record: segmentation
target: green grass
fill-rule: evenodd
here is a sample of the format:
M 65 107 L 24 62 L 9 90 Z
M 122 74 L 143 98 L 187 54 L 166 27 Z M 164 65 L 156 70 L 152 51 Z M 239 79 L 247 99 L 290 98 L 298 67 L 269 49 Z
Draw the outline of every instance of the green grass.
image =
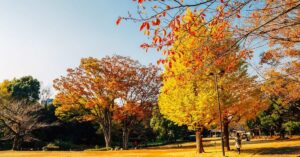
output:
M 45 151 L 4 151 L 0 152 L 0 157 L 216 157 L 221 156 L 221 150 L 219 141 L 216 139 L 205 139 L 205 153 L 199 155 L 195 153 L 195 146 L 193 142 L 188 143 L 184 143 L 179 147 L 177 147 L 181 145 L 173 144 L 157 147 L 153 147 L 145 149 L 135 150 L 111 151 L 55 151 L 51 152 Z M 300 137 L 295 139 L 283 140 L 253 140 L 249 142 L 243 141 L 241 155 L 238 155 L 236 151 L 234 150 L 225 153 L 230 157 L 256 157 L 260 156 L 265 157 L 296 157 L 300 156 Z M 234 149 L 234 145 L 231 145 L 232 149 Z

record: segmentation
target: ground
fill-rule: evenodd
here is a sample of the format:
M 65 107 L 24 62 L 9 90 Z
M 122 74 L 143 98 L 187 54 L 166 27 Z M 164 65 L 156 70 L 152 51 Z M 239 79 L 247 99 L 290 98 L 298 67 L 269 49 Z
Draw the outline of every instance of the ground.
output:
M 0 157 L 216 157 L 221 156 L 220 145 L 217 139 L 205 139 L 205 149 L 206 153 L 199 155 L 195 153 L 195 147 L 194 143 L 184 143 L 181 145 L 174 144 L 170 145 L 145 149 L 121 151 L 64 151 L 58 152 L 30 151 L 21 151 L 17 152 L 13 151 L 4 151 L 0 152 Z M 239 156 L 240 157 L 260 157 L 258 156 L 267 157 L 300 157 L 300 138 L 293 138 L 295 139 L 281 140 L 268 140 L 264 139 L 256 140 L 252 140 L 248 142 L 243 141 L 242 150 L 241 155 L 238 155 L 236 151 L 234 150 L 226 152 L 226 156 L 231 157 Z M 232 142 L 232 149 L 234 149 L 234 145 Z

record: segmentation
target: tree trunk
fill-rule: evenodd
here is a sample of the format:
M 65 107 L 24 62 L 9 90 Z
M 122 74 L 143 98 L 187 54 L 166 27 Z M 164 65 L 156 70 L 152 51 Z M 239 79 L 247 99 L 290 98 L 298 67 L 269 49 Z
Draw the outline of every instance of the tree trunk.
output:
M 259 127 L 259 137 L 261 137 L 262 133 L 261 134 L 261 129 Z
M 199 153 L 203 153 L 204 151 L 203 142 L 202 137 L 203 129 L 199 129 L 201 130 L 196 131 L 196 152 Z
M 112 123 L 112 114 L 109 109 L 106 108 L 104 111 L 104 113 L 103 122 L 101 124 L 104 136 L 105 142 L 105 146 L 107 147 L 111 147 L 111 129 L 112 125 L 111 127 Z
M 16 135 L 13 140 L 13 143 L 12 150 L 20 150 L 20 139 L 19 135 Z
M 286 130 L 282 129 L 280 131 L 280 139 L 284 139 L 285 137 L 285 131 Z
M 129 131 L 126 126 L 123 130 L 123 149 L 127 150 L 128 149 L 129 137 Z
M 223 129 L 224 137 L 224 145 L 227 149 L 227 151 L 230 151 L 229 134 L 229 124 L 225 119 L 224 121 L 224 125 Z

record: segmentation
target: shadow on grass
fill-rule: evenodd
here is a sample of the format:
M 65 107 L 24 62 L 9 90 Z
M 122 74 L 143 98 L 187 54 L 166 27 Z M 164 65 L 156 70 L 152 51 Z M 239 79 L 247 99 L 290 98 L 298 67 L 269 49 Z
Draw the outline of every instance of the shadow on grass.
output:
M 284 139 L 280 140 L 262 140 L 248 141 L 242 141 L 244 145 L 245 144 L 257 144 L 270 143 L 274 143 L 288 141 L 297 141 L 300 139 Z
M 285 147 L 273 148 L 269 147 L 265 148 L 257 148 L 251 149 L 241 150 L 241 153 L 258 154 L 261 155 L 273 155 L 278 154 L 276 155 L 281 155 L 286 154 L 284 155 L 293 154 L 300 154 L 300 146 L 291 146 L 289 147 Z

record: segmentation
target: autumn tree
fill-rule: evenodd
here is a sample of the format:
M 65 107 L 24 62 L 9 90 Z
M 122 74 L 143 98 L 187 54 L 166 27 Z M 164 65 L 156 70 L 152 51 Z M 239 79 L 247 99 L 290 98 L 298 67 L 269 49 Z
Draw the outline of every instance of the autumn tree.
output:
M 143 66 L 139 64 L 135 64 L 131 67 L 134 72 L 128 78 L 126 85 L 127 88 L 121 92 L 122 96 L 120 100 L 120 105 L 116 107 L 113 119 L 119 122 L 122 128 L 123 136 L 122 135 L 123 141 L 123 148 L 128 149 L 129 136 L 131 132 L 137 124 L 144 122 L 145 123 L 149 123 L 152 111 L 153 106 L 157 105 L 157 96 L 158 96 L 161 83 L 161 80 L 159 76 L 159 69 L 155 66 L 151 65 L 147 66 Z
M 250 55 L 249 51 L 241 51 L 237 48 L 227 51 L 223 51 L 229 46 L 237 41 L 233 38 L 233 34 L 229 31 L 230 23 L 227 21 L 206 27 L 199 27 L 206 21 L 198 15 L 202 13 L 192 11 L 188 9 L 182 17 L 180 24 L 174 32 L 175 39 L 167 54 L 166 60 L 160 60 L 157 62 L 165 64 L 164 82 L 163 91 L 159 100 L 161 112 L 169 119 L 180 124 L 185 124 L 190 127 L 196 123 L 198 126 L 192 129 L 200 131 L 214 123 L 218 123 L 218 118 L 220 113 L 225 126 L 224 130 L 226 137 L 226 145 L 229 150 L 229 124 L 232 120 L 237 122 L 243 119 L 248 119 L 255 116 L 256 111 L 262 109 L 257 106 L 263 106 L 260 101 L 262 97 L 261 93 L 255 81 L 255 77 L 251 77 L 247 74 L 247 70 L 244 62 Z M 219 91 L 222 113 L 217 112 L 217 94 L 215 88 L 216 84 L 223 90 Z M 191 119 L 186 122 L 183 117 Z M 194 33 L 192 34 L 186 31 L 188 29 Z M 177 119 L 178 114 L 184 116 Z M 199 153 L 203 151 L 200 145 Z M 193 113 L 195 115 L 184 115 Z M 211 74 L 215 77 L 208 76 Z M 189 21 L 193 21 L 192 25 Z M 172 107 L 168 106 L 172 104 Z
M 214 111 L 217 109 L 216 102 L 216 94 L 214 86 L 214 79 L 208 75 L 211 72 L 215 72 L 219 71 L 221 67 L 229 71 L 233 67 L 235 62 L 229 66 L 222 62 L 225 58 L 220 57 L 222 52 L 221 51 L 227 43 L 219 43 L 217 38 L 224 38 L 226 33 L 217 34 L 216 30 L 220 29 L 225 30 L 227 23 L 225 22 L 217 26 L 205 27 L 199 29 L 196 27 L 205 21 L 195 13 L 190 10 L 188 10 L 182 18 L 181 24 L 175 32 L 176 38 L 181 40 L 175 40 L 170 50 L 171 54 L 167 54 L 167 60 L 160 60 L 157 62 L 165 64 L 165 70 L 163 74 L 163 84 L 162 91 L 159 98 L 159 107 L 162 114 L 168 119 L 179 125 L 187 125 L 192 130 L 196 131 L 197 152 L 204 152 L 201 135 L 205 127 L 209 127 L 215 120 L 217 116 Z M 211 34 L 210 31 L 215 31 L 216 35 L 211 38 L 200 38 L 197 36 L 206 36 Z M 191 35 L 184 30 L 189 29 L 194 31 L 195 35 Z M 235 57 L 231 56 L 233 58 L 227 58 L 228 62 Z M 190 25 L 190 21 L 194 21 L 194 25 Z M 217 61 L 212 59 L 219 57 Z M 212 51 L 211 47 L 214 47 L 214 51 Z
M 230 124 L 235 124 L 245 122 L 250 119 L 256 117 L 259 112 L 267 108 L 267 102 L 268 98 L 260 89 L 260 84 L 256 81 L 256 77 L 250 77 L 247 71 L 247 66 L 241 61 L 239 68 L 235 71 L 231 73 L 225 74 L 221 79 L 219 84 L 221 89 L 220 91 L 220 96 L 223 124 L 224 139 L 224 143 L 228 150 L 230 150 L 229 136 L 229 132 Z
M 10 81 L 8 80 L 4 80 L 4 81 L 0 83 L 0 101 L 4 99 L 8 99 L 9 98 L 11 94 L 8 89 L 9 85 L 10 85 Z
M 189 0 L 158 1 L 146 0 L 134 0 L 132 1 L 138 5 L 137 13 L 133 14 L 129 12 L 127 16 L 120 16 L 115 23 L 119 24 L 123 20 L 130 20 L 140 24 L 140 29 L 145 34 L 151 37 L 149 42 L 141 45 L 144 48 L 156 48 L 159 52 L 163 48 L 168 51 L 170 46 L 176 37 L 174 33 L 178 27 L 185 12 L 189 9 L 200 13 L 198 16 L 206 20 L 197 28 L 206 27 L 220 23 L 223 20 L 230 21 L 236 23 L 229 30 L 234 33 L 235 42 L 228 46 L 227 51 L 234 47 L 241 47 L 242 45 L 248 47 L 253 44 L 244 44 L 253 41 L 253 37 L 258 38 L 262 41 L 266 39 L 276 40 L 276 42 L 284 41 L 293 42 L 299 42 L 299 37 L 297 32 L 299 27 L 299 10 L 300 2 L 296 0 L 280 1 L 282 0 L 230 0 L 209 0 L 205 1 Z M 193 34 L 192 30 L 186 28 L 186 32 Z M 193 20 L 189 23 L 193 24 Z M 290 36 L 284 36 L 288 34 Z
M 204 128 L 209 126 L 213 122 L 216 115 L 212 115 L 214 109 L 216 109 L 214 104 L 216 104 L 214 100 L 215 93 L 213 89 L 213 81 L 208 81 L 203 78 L 200 79 L 198 75 L 194 75 L 190 73 L 180 74 L 182 80 L 172 77 L 163 80 L 162 92 L 159 97 L 159 105 L 160 111 L 164 116 L 166 118 L 174 122 L 180 126 L 185 125 L 191 130 L 196 131 L 197 152 L 204 152 L 201 136 L 204 130 Z M 172 65 L 173 69 L 168 69 L 163 73 L 164 77 L 169 77 L 172 72 L 176 74 L 180 73 L 179 71 L 175 71 L 175 69 L 182 69 L 181 61 L 179 60 Z M 185 79 L 190 81 L 182 81 Z
M 117 56 L 113 56 L 111 57 L 105 57 L 101 59 L 91 58 L 83 58 L 81 61 L 80 66 L 74 69 L 68 69 L 68 74 L 54 81 L 54 87 L 58 92 L 54 100 L 57 108 L 56 111 L 56 115 L 65 120 L 89 121 L 93 121 L 99 124 L 104 134 L 106 147 L 111 147 L 111 134 L 113 114 L 114 110 L 119 109 L 118 103 L 121 100 L 126 100 L 126 103 L 131 104 L 131 99 L 125 99 L 131 96 L 146 96 L 142 94 L 148 94 L 154 89 L 147 89 L 150 91 L 140 91 L 141 93 L 137 91 L 131 92 L 138 89 L 135 87 L 131 87 L 131 85 L 136 85 L 135 81 L 140 79 L 137 73 L 137 68 L 141 68 L 138 62 L 127 57 Z M 140 98 L 132 103 L 141 103 L 143 105 L 143 103 L 149 101 Z M 140 87 L 139 91 L 143 88 L 142 84 L 136 84 Z M 146 74 L 156 74 L 154 72 Z
M 229 21 L 236 24 L 227 29 L 234 35 L 235 42 L 229 43 L 223 51 L 230 53 L 231 49 L 240 48 L 241 54 L 236 57 L 241 60 L 247 55 L 247 59 L 251 59 L 252 52 L 259 48 L 263 47 L 267 50 L 261 56 L 261 62 L 265 65 L 266 63 L 273 66 L 267 69 L 267 73 L 264 79 L 270 80 L 274 82 L 278 77 L 277 85 L 289 88 L 281 92 L 290 91 L 285 97 L 289 99 L 296 96 L 298 87 L 299 61 L 299 44 L 300 38 L 299 34 L 300 26 L 300 12 L 299 10 L 300 4 L 299 0 L 289 0 L 285 1 L 279 0 L 217 0 L 198 1 L 194 0 L 190 1 L 184 0 L 162 1 L 141 0 L 133 0 L 138 6 L 137 14 L 133 14 L 129 13 L 128 16 L 120 17 L 116 20 L 118 25 L 123 20 L 130 20 L 140 24 L 140 31 L 144 31 L 145 35 L 149 36 L 150 41 L 142 44 L 141 47 L 145 49 L 153 48 L 164 54 L 173 54 L 170 48 L 176 40 L 181 40 L 185 38 L 178 38 L 176 32 L 182 25 L 182 20 L 190 10 L 198 13 L 198 18 L 202 18 L 205 22 L 195 25 L 193 19 L 188 22 L 199 29 L 219 24 L 225 21 Z M 278 94 L 279 90 L 274 87 L 275 83 L 269 87 L 267 92 L 271 92 Z M 195 33 L 193 29 L 186 27 L 185 32 L 193 36 Z M 256 73 L 263 78 L 264 69 L 259 69 L 255 68 Z M 281 83 L 283 79 L 290 84 Z M 288 87 L 296 86 L 295 90 Z M 216 31 L 221 33 L 222 29 Z M 205 38 L 208 36 L 197 36 Z M 213 30 L 211 35 L 213 36 Z

